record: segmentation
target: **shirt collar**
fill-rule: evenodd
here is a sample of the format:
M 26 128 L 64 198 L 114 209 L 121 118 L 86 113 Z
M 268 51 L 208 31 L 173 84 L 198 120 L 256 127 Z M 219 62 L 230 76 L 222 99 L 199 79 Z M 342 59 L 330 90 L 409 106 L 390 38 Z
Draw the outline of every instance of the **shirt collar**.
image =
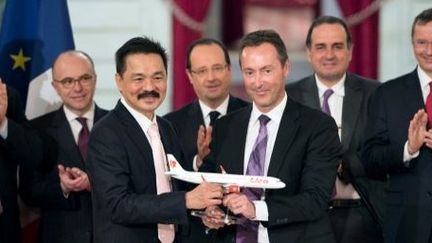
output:
M 346 77 L 346 73 L 345 73 L 342 78 L 331 87 L 330 88 L 335 92 L 333 93 L 337 95 L 342 97 L 346 94 L 345 93 L 344 85 Z M 318 93 L 320 98 L 323 97 L 324 93 L 330 87 L 325 86 L 320 80 L 318 76 L 315 73 L 316 86 L 317 84 L 318 89 Z
M 139 124 L 143 130 L 147 133 L 147 132 L 150 127 L 152 123 L 156 123 L 156 115 L 153 116 L 153 120 L 148 119 L 145 115 L 139 112 L 130 106 L 128 104 L 124 99 L 123 96 L 120 101 L 122 101 L 121 102 L 131 114 L 134 118 Z
M 228 107 L 229 101 L 229 96 L 230 98 L 229 94 L 222 103 L 215 109 L 213 109 L 206 105 L 203 101 L 199 100 L 199 104 L 203 113 L 203 116 L 206 117 L 208 116 L 209 112 L 213 111 L 217 111 L 221 114 L 219 115 L 222 116 L 226 115 Z
M 259 111 L 254 102 L 253 104 L 251 116 L 251 120 L 250 121 L 254 122 L 258 122 L 258 119 L 261 114 L 268 116 L 271 119 L 270 122 L 275 122 L 278 124 L 279 124 L 282 118 L 283 113 L 285 109 L 287 101 L 287 95 L 285 91 L 283 100 L 275 107 L 273 109 L 266 113 L 261 113 L 263 112 Z
M 428 90 L 429 82 L 431 82 L 432 80 L 432 78 L 428 76 L 424 70 L 419 66 L 418 65 L 417 72 L 419 79 L 422 90 Z
M 80 117 L 85 117 L 90 124 L 93 124 L 94 117 L 95 111 L 95 104 L 93 101 L 91 105 L 89 110 Z M 79 116 L 72 112 L 72 110 L 71 110 L 64 105 L 63 106 L 63 110 L 65 114 L 66 118 L 69 122 L 72 122 L 74 120 L 79 117 Z

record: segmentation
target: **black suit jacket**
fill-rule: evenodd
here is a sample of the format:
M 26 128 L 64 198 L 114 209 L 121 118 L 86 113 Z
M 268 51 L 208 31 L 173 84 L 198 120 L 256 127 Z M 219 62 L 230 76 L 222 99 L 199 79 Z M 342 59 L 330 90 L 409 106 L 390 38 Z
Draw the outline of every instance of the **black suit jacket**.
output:
M 204 125 L 203 114 L 199 104 L 198 99 L 180 109 L 167 114 L 163 117 L 171 122 L 179 137 L 185 153 L 185 161 L 186 169 L 191 170 L 193 169 L 192 164 L 194 156 L 197 154 L 197 136 L 198 130 L 200 125 Z M 243 100 L 232 96 L 230 96 L 228 105 L 227 114 L 246 106 L 251 104 Z
M 197 134 L 200 125 L 205 125 L 203 117 L 204 117 L 198 100 L 197 100 L 180 109 L 167 114 L 163 117 L 171 122 L 179 137 L 185 155 L 185 159 L 184 163 L 186 167 L 185 169 L 191 171 L 193 170 L 193 159 L 197 152 Z M 209 241 L 210 235 L 205 233 L 205 228 L 200 218 L 190 216 L 190 220 L 191 224 L 189 224 L 190 228 L 183 227 L 182 232 L 183 236 L 182 243 L 191 242 L 191 243 Z M 243 100 L 232 96 L 230 96 L 227 110 L 227 114 L 251 104 Z
M 363 157 L 366 169 L 373 173 L 388 173 L 389 179 L 385 197 L 384 233 L 386 242 L 408 242 L 425 243 L 431 241 L 432 214 L 432 151 L 425 146 L 421 147 L 419 156 L 409 162 L 409 166 L 404 165 L 403 154 L 404 145 L 408 138 L 408 129 L 410 121 L 418 110 L 425 108 L 419 80 L 416 69 L 414 71 L 383 84 L 379 87 L 371 98 Z
M 265 199 L 268 209 L 268 221 L 262 222 L 268 231 L 270 242 L 275 243 L 283 243 L 288 242 L 297 243 L 334 242 L 329 220 L 325 213 L 335 179 L 337 165 L 340 159 L 341 149 L 337 131 L 337 127 L 333 119 L 322 113 L 302 105 L 289 98 L 282 117 L 270 161 L 267 175 L 280 178 L 286 185 L 284 189 L 266 190 Z M 237 174 L 243 174 L 243 167 L 245 145 L 248 126 L 252 108 L 248 107 L 221 118 L 216 124 L 211 145 L 211 153 L 205 160 L 201 170 L 216 171 L 220 161 L 227 172 Z M 233 242 L 235 235 L 235 226 L 226 226 L 217 231 L 215 242 Z
M 378 81 L 368 80 L 355 74 L 347 73 L 344 86 L 345 90 L 345 95 L 343 100 L 341 142 L 343 149 L 343 164 L 347 179 L 353 186 L 359 194 L 374 219 L 382 226 L 382 221 L 384 210 L 383 204 L 384 188 L 385 184 L 381 181 L 368 178 L 361 161 L 360 156 L 367 118 L 367 109 L 370 97 L 380 83 Z M 287 85 L 287 92 L 290 97 L 314 109 L 321 110 L 318 89 L 314 75 L 302 79 L 297 82 Z
M 7 139 L 3 139 L 0 135 L 0 198 L 3 208 L 3 212 L 0 216 L 0 242 L 16 243 L 21 242 L 21 227 L 19 221 L 19 211 L 17 201 L 17 169 L 18 165 L 23 168 L 33 169 L 37 167 L 42 157 L 41 140 L 35 131 L 31 130 L 23 111 L 17 91 L 7 86 L 8 102 L 8 107 L 6 115 L 8 122 L 8 134 Z
M 91 134 L 87 165 L 88 163 L 92 187 L 94 230 L 94 242 L 112 243 L 117 242 L 139 243 L 158 242 L 157 223 L 174 224 L 188 223 L 185 202 L 185 192 L 177 191 L 157 195 L 156 186 L 156 179 L 151 147 L 144 133 L 138 123 L 122 103 L 118 102 L 117 106 L 94 127 Z M 169 123 L 162 118 L 157 117 L 158 126 L 165 152 L 172 154 L 181 162 L 183 157 L 175 132 Z M 172 181 L 176 191 L 176 181 Z
M 44 140 L 44 155 L 42 165 L 37 171 L 24 169 L 20 169 L 20 194 L 26 204 L 32 206 L 41 208 L 40 238 L 42 242 L 47 243 L 54 242 L 73 243 L 77 242 L 92 243 L 92 212 L 91 197 L 90 193 L 86 191 L 76 192 L 71 192 L 68 198 L 65 198 L 60 186 L 60 180 L 58 174 L 57 164 L 62 164 L 68 167 L 77 167 L 86 172 L 86 164 L 82 159 L 77 145 L 74 139 L 72 131 L 62 106 L 57 110 L 37 118 L 31 121 L 32 126 L 39 131 Z M 96 106 L 95 110 L 94 123 L 99 119 L 108 112 Z

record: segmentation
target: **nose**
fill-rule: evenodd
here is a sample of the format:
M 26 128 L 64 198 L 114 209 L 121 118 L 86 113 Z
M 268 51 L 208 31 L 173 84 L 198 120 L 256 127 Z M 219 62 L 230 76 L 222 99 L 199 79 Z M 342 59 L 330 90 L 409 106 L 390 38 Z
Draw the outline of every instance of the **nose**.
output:
M 325 57 L 328 59 L 332 59 L 334 56 L 334 51 L 330 48 L 326 50 Z
M 77 91 L 81 91 L 83 88 L 82 84 L 81 84 L 80 80 L 76 79 L 77 80 L 74 80 L 73 86 L 73 90 Z
M 153 90 L 155 86 L 154 85 L 151 79 L 150 78 L 146 78 L 143 82 L 142 89 L 145 90 L 149 91 Z
M 428 55 L 432 55 L 432 42 L 428 42 L 426 46 L 425 50 L 427 54 Z

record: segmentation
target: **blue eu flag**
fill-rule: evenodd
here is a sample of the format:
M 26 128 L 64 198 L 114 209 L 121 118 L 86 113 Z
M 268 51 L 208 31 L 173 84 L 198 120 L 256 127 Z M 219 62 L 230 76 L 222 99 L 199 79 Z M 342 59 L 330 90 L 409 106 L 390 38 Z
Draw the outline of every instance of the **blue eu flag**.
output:
M 50 74 L 42 75 L 49 71 L 56 57 L 62 52 L 67 50 L 74 49 L 74 45 L 72 32 L 66 0 L 8 0 L 6 4 L 0 34 L 0 76 L 5 83 L 16 88 L 20 93 L 23 100 L 23 104 L 27 104 L 27 111 L 30 105 L 35 106 L 34 102 L 27 102 L 32 93 L 30 89 L 32 82 L 37 79 L 51 77 Z M 34 85 L 35 88 L 40 89 L 43 85 Z M 38 96 L 42 93 L 38 91 L 32 92 Z

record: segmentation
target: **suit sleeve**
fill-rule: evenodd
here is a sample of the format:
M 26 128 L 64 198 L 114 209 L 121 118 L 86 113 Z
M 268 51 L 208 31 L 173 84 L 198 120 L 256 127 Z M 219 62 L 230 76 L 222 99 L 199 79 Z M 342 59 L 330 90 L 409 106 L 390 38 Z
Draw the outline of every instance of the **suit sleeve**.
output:
M 293 157 L 293 159 L 298 159 L 301 167 L 300 171 L 300 175 L 293 175 L 291 171 L 291 178 L 283 178 L 288 187 L 298 187 L 298 189 L 293 188 L 269 191 L 265 200 L 267 204 L 269 215 L 268 226 L 270 227 L 292 223 L 313 221 L 319 219 L 326 211 L 335 180 L 336 171 L 337 165 L 341 158 L 341 148 L 338 136 L 336 125 L 333 120 L 326 116 L 323 116 L 318 123 L 314 123 L 316 127 L 311 127 L 311 132 L 306 140 L 306 144 L 299 146 L 304 148 L 302 157 Z M 282 190 L 291 190 L 295 192 L 288 195 Z M 289 161 L 288 163 L 294 163 L 294 161 Z
M 0 138 L 0 147 L 4 148 L 10 161 L 14 162 L 22 167 L 31 168 L 29 169 L 36 168 L 39 164 L 42 158 L 42 142 L 36 131 L 31 128 L 23 112 L 18 93 L 13 90 L 8 88 L 8 109 L 6 115 L 8 122 L 8 135 L 6 139 Z
M 109 218 L 115 223 L 125 225 L 136 225 L 150 223 L 180 224 L 187 222 L 187 218 L 184 192 L 173 192 L 156 195 L 153 182 L 149 181 L 152 178 L 145 178 L 146 174 L 140 175 L 144 178 L 135 178 L 137 175 L 131 171 L 134 163 L 148 163 L 148 161 L 144 161 L 143 157 L 136 154 L 131 154 L 130 146 L 135 146 L 135 144 L 125 142 L 125 138 L 124 131 L 120 131 L 107 127 L 100 126 L 93 129 L 90 137 L 88 159 L 87 163 L 92 189 L 94 204 L 109 214 Z M 147 188 L 145 192 L 137 190 L 134 185 L 137 181 L 144 183 Z
M 367 174 L 374 177 L 383 175 L 392 170 L 405 168 L 403 161 L 403 150 L 405 141 L 392 141 L 390 138 L 390 132 L 388 128 L 389 121 L 387 116 L 388 104 L 386 103 L 385 94 L 381 86 L 373 95 L 369 104 L 367 126 L 365 131 L 366 135 L 362 153 L 362 161 L 365 167 Z M 403 126 L 401 129 L 405 129 Z

